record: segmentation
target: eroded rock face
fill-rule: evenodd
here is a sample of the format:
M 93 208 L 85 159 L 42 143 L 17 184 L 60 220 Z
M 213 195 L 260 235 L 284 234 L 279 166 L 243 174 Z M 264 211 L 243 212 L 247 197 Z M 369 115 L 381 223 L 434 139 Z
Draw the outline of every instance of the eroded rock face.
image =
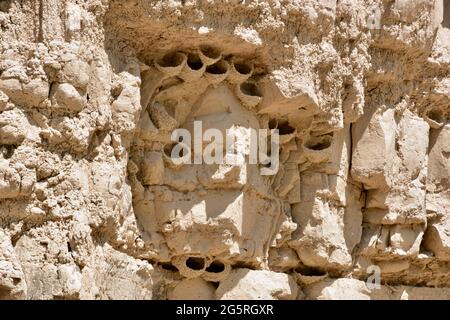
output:
M 260 270 L 238 269 L 234 269 L 226 280 L 222 281 L 216 291 L 216 295 L 218 299 L 229 300 L 292 300 L 297 298 L 298 290 L 295 280 L 289 275 L 282 273 L 278 273 Z
M 355 279 L 340 278 L 342 279 L 325 279 L 310 285 L 305 290 L 306 299 L 316 300 L 314 299 L 323 300 L 395 300 L 447 300 L 450 296 L 450 290 L 447 288 L 441 288 L 437 290 L 434 288 L 421 287 L 403 286 L 382 286 L 374 289 L 368 288 L 366 282 Z
M 450 279 L 450 19 L 450 7 L 443 0 L 393 1 L 156 1 L 131 0 L 39 1 L 8 0 L 0 2 L 0 299 L 403 299 L 448 298 Z M 193 164 L 180 162 L 172 132 L 182 129 L 193 137 L 192 147 L 208 150 L 212 135 L 195 140 L 199 124 L 221 136 L 233 131 L 239 139 L 230 144 L 242 152 L 244 161 L 233 163 L 207 163 L 192 156 Z M 251 163 L 250 132 L 278 129 L 280 144 L 267 143 L 268 159 Z M 374 271 L 383 285 L 375 288 L 371 285 Z M 211 155 L 228 148 L 224 139 Z

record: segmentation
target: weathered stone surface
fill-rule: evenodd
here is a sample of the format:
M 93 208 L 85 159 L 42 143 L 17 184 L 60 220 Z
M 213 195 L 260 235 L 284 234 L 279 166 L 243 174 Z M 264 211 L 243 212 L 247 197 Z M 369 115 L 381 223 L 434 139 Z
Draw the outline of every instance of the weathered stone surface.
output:
M 0 229 L 0 300 L 15 299 L 25 299 L 27 296 L 27 287 L 24 274 L 20 263 L 18 259 L 10 238 L 4 231 Z
M 303 288 L 310 299 L 432 298 L 445 296 L 450 285 L 450 8 L 446 0 L 365 1 L 361 0 L 281 1 L 52 0 L 32 1 L 8 0 L 0 3 L 0 298 L 29 299 L 301 299 Z M 369 270 L 379 270 L 384 285 L 378 292 L 363 283 L 371 274 Z M 262 140 L 265 129 L 271 136 Z
M 81 111 L 86 103 L 85 99 L 78 91 L 75 87 L 68 83 L 62 83 L 53 85 L 50 95 L 51 101 L 59 108 L 66 108 L 71 111 Z
M 257 271 L 246 269 L 235 269 L 230 273 L 229 277 L 222 282 L 217 289 L 216 293 L 217 299 L 230 300 L 253 300 L 292 300 L 297 298 L 298 292 L 297 285 L 292 277 L 286 274 L 266 271 Z
M 326 279 L 308 286 L 304 290 L 306 299 L 333 300 L 447 300 L 450 296 L 450 290 L 447 288 L 430 288 L 422 287 L 400 286 L 381 286 L 378 288 L 369 288 L 366 282 L 355 279 Z
M 169 293 L 169 299 L 174 300 L 211 300 L 215 298 L 214 294 L 215 290 L 214 286 L 201 278 L 196 278 L 192 279 L 188 279 L 184 280 L 177 284 L 171 293 Z

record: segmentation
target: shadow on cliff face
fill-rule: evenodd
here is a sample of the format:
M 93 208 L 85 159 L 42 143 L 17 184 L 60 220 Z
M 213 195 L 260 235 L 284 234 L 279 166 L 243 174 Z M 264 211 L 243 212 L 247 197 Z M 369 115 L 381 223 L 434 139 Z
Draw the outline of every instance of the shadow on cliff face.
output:
M 11 4 L 11 1 L 7 0 L 5 1 L 1 1 L 0 4 L 0 12 L 8 12 L 10 8 Z
M 8 300 L 10 297 L 10 290 L 7 288 L 0 285 L 0 300 Z
M 450 28 L 450 1 L 444 1 L 444 17 L 442 25 L 446 28 Z

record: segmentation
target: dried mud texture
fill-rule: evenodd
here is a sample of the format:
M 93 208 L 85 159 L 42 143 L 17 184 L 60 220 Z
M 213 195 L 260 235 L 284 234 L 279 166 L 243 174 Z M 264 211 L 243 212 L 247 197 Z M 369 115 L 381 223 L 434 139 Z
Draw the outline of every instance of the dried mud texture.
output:
M 415 299 L 450 298 L 450 1 L 435 0 L 300 0 L 163 0 L 68 0 L 5 0 L 0 2 L 0 299 Z M 173 146 L 169 136 L 176 127 L 193 131 L 193 122 L 201 120 L 205 128 L 246 130 L 264 128 L 280 129 L 280 168 L 275 176 L 260 175 L 261 165 L 178 165 L 169 156 Z M 381 287 L 377 289 L 367 284 L 374 266 L 381 268 Z

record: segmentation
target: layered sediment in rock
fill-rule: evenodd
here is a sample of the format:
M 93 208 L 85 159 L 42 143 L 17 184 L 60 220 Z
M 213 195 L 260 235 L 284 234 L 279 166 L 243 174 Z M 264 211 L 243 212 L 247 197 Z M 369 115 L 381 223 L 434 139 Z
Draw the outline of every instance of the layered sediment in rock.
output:
M 450 9 L 448 0 L 389 1 L 290 1 L 140 0 L 30 1 L 8 0 L 0 2 L 0 299 L 429 299 L 450 297 L 450 81 Z M 274 174 L 264 175 L 272 163 L 208 164 L 180 164 L 171 157 L 174 146 L 171 136 L 176 128 L 195 135 L 195 123 L 201 121 L 203 130 L 212 129 L 224 134 L 231 129 L 243 136 L 252 129 L 279 129 L 279 166 Z

